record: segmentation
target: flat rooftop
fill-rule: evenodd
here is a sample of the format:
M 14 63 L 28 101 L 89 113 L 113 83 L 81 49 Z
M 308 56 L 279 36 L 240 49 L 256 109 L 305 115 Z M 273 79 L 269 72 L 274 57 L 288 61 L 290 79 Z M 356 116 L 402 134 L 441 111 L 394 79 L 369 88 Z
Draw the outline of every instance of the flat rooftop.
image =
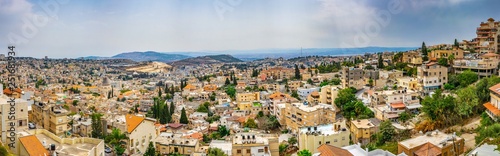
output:
M 60 156 L 87 156 L 90 151 L 96 146 L 95 144 L 85 143 L 77 143 L 73 145 L 63 144 L 61 144 L 44 134 L 36 134 L 35 136 L 43 143 L 45 140 L 45 146 L 50 146 L 50 144 L 55 144 L 56 148 L 57 155 Z
M 400 142 L 398 143 L 410 149 L 417 147 L 428 142 L 440 148 L 442 148 L 445 146 L 441 143 L 446 143 L 446 145 L 454 143 L 453 142 L 453 136 L 452 134 L 448 134 L 438 131 L 432 131 L 425 134 L 424 135 L 409 139 Z M 455 136 L 456 140 L 461 140 L 462 138 Z
M 315 126 L 317 130 L 318 131 L 322 134 L 320 135 L 330 135 L 337 134 L 342 132 L 346 132 L 347 130 L 343 124 L 337 132 L 334 128 L 334 124 L 326 124 L 324 125 L 312 126 L 308 127 L 304 127 L 300 128 L 300 133 L 305 133 L 309 131 L 316 131 L 314 130 Z
M 308 106 L 311 104 L 305 105 L 302 103 L 292 103 L 291 105 L 298 108 L 299 109 L 306 112 L 312 112 L 317 110 L 321 108 L 324 108 L 334 110 L 336 109 L 331 105 L 327 104 L 323 104 L 321 103 L 314 106 Z

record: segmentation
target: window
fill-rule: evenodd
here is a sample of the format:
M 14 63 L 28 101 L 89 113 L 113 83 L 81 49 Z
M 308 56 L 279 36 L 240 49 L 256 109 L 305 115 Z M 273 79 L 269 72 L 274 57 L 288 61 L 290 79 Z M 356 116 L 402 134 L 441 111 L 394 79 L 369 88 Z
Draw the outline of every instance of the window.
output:
M 326 141 L 326 144 L 330 144 L 330 141 Z
M 342 140 L 345 140 L 345 137 L 342 137 Z
M 321 145 L 321 141 L 319 141 L 319 145 Z
M 251 153 L 251 151 L 252 150 L 248 149 L 247 148 L 246 153 Z
M 264 149 L 258 149 L 259 154 L 260 153 L 263 153 L 264 151 Z
M 238 149 L 237 152 L 237 154 L 241 154 L 241 150 Z
M 334 139 L 334 142 L 337 142 L 337 139 Z

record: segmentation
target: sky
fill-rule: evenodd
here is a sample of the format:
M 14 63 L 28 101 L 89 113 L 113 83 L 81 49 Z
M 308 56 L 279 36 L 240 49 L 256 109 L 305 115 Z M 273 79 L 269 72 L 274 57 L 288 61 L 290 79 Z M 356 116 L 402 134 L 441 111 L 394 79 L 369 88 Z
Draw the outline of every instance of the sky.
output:
M 183 51 L 215 51 L 293 48 L 344 48 L 374 46 L 397 47 L 419 47 L 424 40 L 427 45 L 446 43 L 452 44 L 454 39 L 469 40 L 475 37 L 475 28 L 491 17 L 500 21 L 500 1 L 496 0 L 336 0 L 83 0 L 0 0 L 0 46 L 5 46 L 5 54 L 9 45 L 16 45 L 17 56 L 64 58 L 73 58 L 85 56 L 112 56 L 123 52 L 140 51 L 176 52 Z

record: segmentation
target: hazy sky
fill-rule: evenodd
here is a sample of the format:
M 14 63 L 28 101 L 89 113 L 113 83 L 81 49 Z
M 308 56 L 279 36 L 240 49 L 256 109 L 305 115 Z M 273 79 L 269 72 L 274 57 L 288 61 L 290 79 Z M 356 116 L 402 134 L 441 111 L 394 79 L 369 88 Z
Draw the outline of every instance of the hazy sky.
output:
M 469 40 L 475 36 L 475 29 L 481 21 L 486 21 L 490 16 L 500 21 L 500 1 L 496 0 L 323 0 L 118 0 L 0 0 L 0 45 L 5 47 L 10 44 L 16 44 L 18 55 L 38 57 L 48 56 L 54 58 L 75 57 L 95 55 L 102 56 L 111 56 L 122 52 L 151 50 L 164 52 L 169 51 L 241 50 L 276 48 L 335 48 L 377 46 L 420 46 L 423 40 L 429 45 L 441 43 L 452 43 L 455 38 Z

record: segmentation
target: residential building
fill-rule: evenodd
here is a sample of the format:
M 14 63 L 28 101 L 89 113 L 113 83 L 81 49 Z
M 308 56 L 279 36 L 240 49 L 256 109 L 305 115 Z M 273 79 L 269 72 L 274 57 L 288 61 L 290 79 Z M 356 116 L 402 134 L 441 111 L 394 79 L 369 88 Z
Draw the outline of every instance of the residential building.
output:
M 149 144 L 149 142 L 156 138 L 157 136 L 156 130 L 154 124 L 156 121 L 155 119 L 147 118 L 130 114 L 127 114 L 125 118 L 126 122 L 127 135 L 128 137 L 127 150 L 129 154 L 141 153 L 145 152 Z
M 55 153 L 58 155 L 67 155 L 90 156 L 104 156 L 105 153 L 104 148 L 104 140 L 100 139 L 86 137 L 68 138 L 63 138 L 59 137 L 48 131 L 44 129 L 37 129 L 24 132 L 18 134 L 18 146 L 12 152 L 17 155 L 23 155 L 38 156 L 46 154 L 49 155 Z
M 463 72 L 467 70 L 470 70 L 476 73 L 480 76 L 483 77 L 487 77 L 498 74 L 498 67 L 499 63 L 498 54 L 492 53 L 482 54 L 481 58 L 464 59 L 460 60 L 456 60 L 454 61 L 452 66 L 454 70 L 455 73 L 458 74 Z
M 63 108 L 62 109 L 62 105 L 54 104 L 48 104 L 40 102 L 34 102 L 36 103 L 32 105 L 32 115 L 33 121 L 30 121 L 36 124 L 38 128 L 43 128 L 50 131 L 51 132 L 58 136 L 63 136 L 68 130 L 68 125 L 69 121 L 68 119 L 68 115 L 70 112 Z
M 319 102 L 321 103 L 330 104 L 333 106 L 336 104 L 334 102 L 337 97 L 338 91 L 342 90 L 340 85 L 332 86 L 334 85 L 327 85 L 322 87 L 321 86 L 320 98 Z
M 372 119 L 362 119 L 354 120 L 350 121 L 350 125 L 351 139 L 353 143 L 359 143 L 365 145 L 370 142 L 371 136 L 376 133 L 378 132 L 380 123 L 380 120 L 379 120 L 375 118 L 370 118 Z
M 448 68 L 443 66 L 438 65 L 436 62 L 428 62 L 430 63 L 425 63 L 421 65 L 421 66 L 417 68 L 417 77 L 419 80 L 420 85 L 421 83 L 421 90 L 425 92 L 431 91 L 437 89 L 441 89 L 445 86 L 443 85 L 448 82 Z
M 482 105 L 486 108 L 486 113 L 495 121 L 500 121 L 500 83 L 489 88 L 490 92 L 490 102 L 488 102 Z
M 336 121 L 336 109 L 330 104 L 326 104 L 318 103 L 320 104 L 304 103 L 286 103 L 286 109 L 283 110 L 287 112 L 280 114 L 285 117 L 285 123 L 286 127 L 293 132 L 298 132 L 301 127 L 312 126 L 331 123 Z
M 363 77 L 363 69 L 348 67 L 343 67 L 341 73 L 341 84 L 343 88 L 353 87 L 359 90 L 363 88 L 365 85 Z
M 278 137 L 274 135 L 270 134 L 248 133 L 237 133 L 232 136 L 232 156 L 272 156 L 279 155 L 279 146 Z
M 402 62 L 410 64 L 408 65 L 410 66 L 418 66 L 422 64 L 423 62 L 422 55 L 421 57 L 420 52 L 416 51 L 409 51 L 411 52 L 407 52 L 403 53 L 402 60 Z
M 12 102 L 15 103 L 14 107 L 11 106 L 10 98 L 2 94 L 0 94 L 0 126 L 2 131 L 1 136 L 1 141 L 5 144 L 11 143 L 10 142 L 8 138 L 9 137 L 12 130 L 11 131 L 12 127 L 16 132 L 23 130 L 21 129 L 26 129 L 28 124 L 28 105 L 26 100 L 20 99 L 16 99 Z M 13 108 L 16 110 L 11 112 L 11 108 Z M 14 128 L 11 125 L 11 123 L 15 124 Z M 1 84 L 0 87 L 2 87 Z
M 318 152 L 318 147 L 324 144 L 331 145 L 338 147 L 341 147 L 349 145 L 350 138 L 349 137 L 350 134 L 345 125 L 345 120 L 340 121 L 333 123 L 324 125 L 320 125 L 300 128 L 299 134 L 298 136 L 299 150 L 308 150 L 314 153 Z
M 294 77 L 295 75 L 295 70 L 290 68 L 278 67 L 268 69 L 260 71 L 261 79 L 265 80 L 270 79 L 278 80 L 276 79 L 286 79 L 284 78 L 290 79 Z
M 481 22 L 480 26 L 478 27 L 477 28 L 476 32 L 477 36 L 476 38 L 472 40 L 472 43 L 475 47 L 475 51 L 478 53 L 500 53 L 500 42 L 499 38 L 500 34 L 500 21 L 496 21 L 492 18 L 488 18 L 487 22 Z
M 297 94 L 298 94 L 300 99 L 302 100 L 306 100 L 308 95 L 315 91 L 319 91 L 320 88 L 319 87 L 315 87 L 311 85 L 307 84 L 302 87 L 299 87 L 297 90 Z
M 152 140 L 155 144 L 156 152 L 162 155 L 166 155 L 174 153 L 176 153 L 184 155 L 189 155 L 193 153 L 198 150 L 200 146 L 199 144 L 199 140 L 194 138 L 184 138 L 183 139 L 182 134 L 167 133 L 163 132 L 159 136 Z
M 421 156 L 432 155 L 449 156 L 460 155 L 465 152 L 465 144 L 464 139 L 453 134 L 446 134 L 437 130 L 435 131 L 428 132 L 424 135 L 423 135 L 402 141 L 398 142 L 398 154 L 404 153 L 409 156 Z
M 464 58 L 464 50 L 463 50 L 458 47 L 454 47 L 451 49 L 444 49 L 446 50 L 438 49 L 434 50 L 429 53 L 428 56 L 430 60 L 437 61 L 441 58 L 445 58 L 448 59 L 452 54 L 454 58 L 455 59 L 459 60 Z

